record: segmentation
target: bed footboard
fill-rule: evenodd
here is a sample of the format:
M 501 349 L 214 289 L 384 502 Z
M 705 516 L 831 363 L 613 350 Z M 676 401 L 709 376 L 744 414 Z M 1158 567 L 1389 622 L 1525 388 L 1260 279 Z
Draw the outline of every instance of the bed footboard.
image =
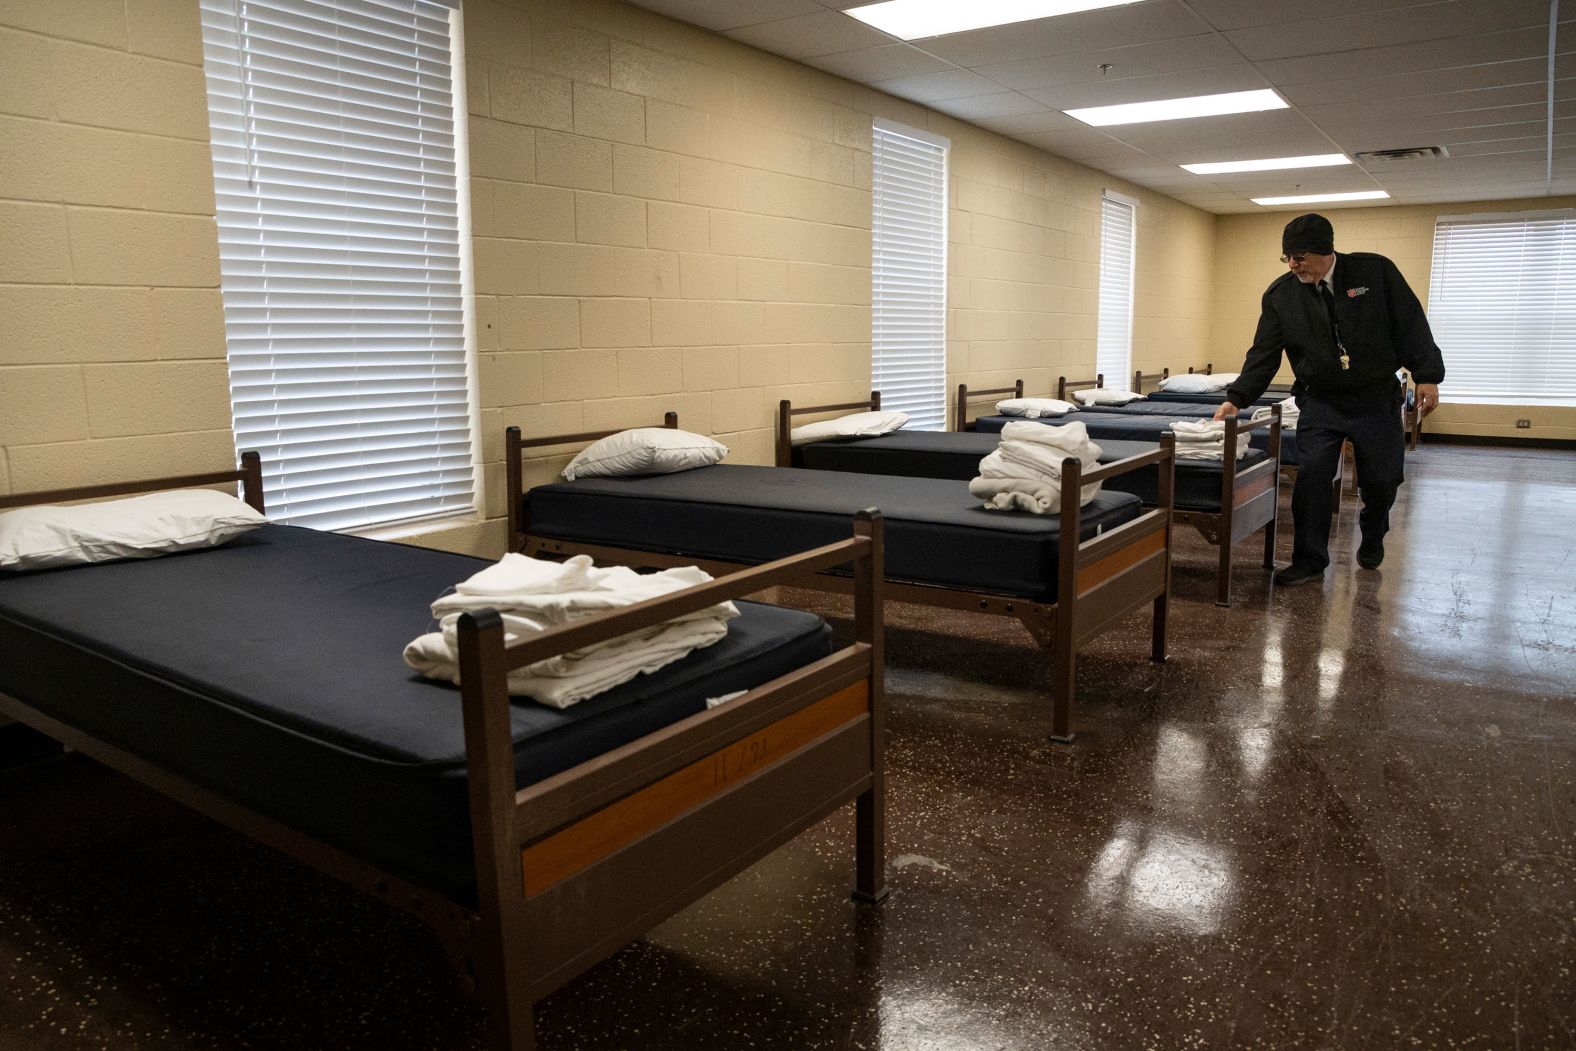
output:
M 1194 526 L 1205 539 L 1217 546 L 1217 605 L 1229 608 L 1233 569 L 1232 556 L 1234 545 L 1261 529 L 1265 529 L 1263 565 L 1273 570 L 1278 521 L 1278 484 L 1281 442 L 1280 405 L 1273 405 L 1269 417 L 1241 424 L 1235 416 L 1225 419 L 1226 434 L 1222 462 L 1222 477 L 1218 511 L 1177 511 L 1176 521 Z M 1266 428 L 1270 433 L 1266 460 L 1245 468 L 1240 467 L 1236 450 L 1249 441 L 1251 432 Z
M 878 513 L 863 512 L 851 539 L 714 580 L 686 591 L 555 629 L 506 648 L 500 619 L 489 611 L 461 617 L 459 640 L 478 887 L 485 922 L 478 941 L 478 985 L 490 1012 L 494 1047 L 522 1051 L 534 1047 L 533 1004 L 540 999 L 851 800 L 856 803 L 855 899 L 868 904 L 884 899 L 883 658 L 881 623 L 881 521 Z M 854 563 L 855 643 L 730 702 L 524 790 L 515 791 L 506 681 L 510 669 L 850 562 Z
M 1156 450 L 1084 472 L 1077 458 L 1063 460 L 1062 492 L 1075 493 L 1085 486 L 1154 464 L 1159 472 L 1158 504 L 1132 521 L 1078 544 L 1061 544 L 1052 689 L 1052 740 L 1065 743 L 1073 741 L 1072 718 L 1077 652 L 1120 618 L 1150 602 L 1153 608 L 1151 659 L 1166 660 L 1166 623 L 1169 593 L 1174 482 L 1175 439 L 1167 435 Z M 1080 536 L 1080 507 L 1076 500 L 1064 501 L 1061 513 L 1062 537 Z

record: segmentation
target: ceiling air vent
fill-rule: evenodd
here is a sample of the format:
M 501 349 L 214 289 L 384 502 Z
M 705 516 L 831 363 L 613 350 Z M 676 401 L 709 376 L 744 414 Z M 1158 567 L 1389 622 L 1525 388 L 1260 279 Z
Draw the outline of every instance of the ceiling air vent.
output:
M 1360 152 L 1355 155 L 1359 162 L 1382 161 L 1403 161 L 1424 160 L 1449 157 L 1446 148 L 1441 146 L 1417 147 L 1388 149 Z

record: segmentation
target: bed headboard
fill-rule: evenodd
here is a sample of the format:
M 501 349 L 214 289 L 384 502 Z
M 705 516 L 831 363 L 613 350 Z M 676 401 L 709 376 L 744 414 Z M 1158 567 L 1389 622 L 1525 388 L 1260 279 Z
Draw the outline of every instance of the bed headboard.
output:
M 241 482 L 243 500 L 260 513 L 265 513 L 265 506 L 260 457 L 254 450 L 241 453 L 239 468 L 205 473 L 71 488 L 0 495 L 0 510 L 22 506 L 83 500 L 174 489 L 200 487 L 231 482 Z
M 1020 378 L 1010 387 L 970 390 L 966 384 L 959 384 L 956 397 L 954 421 L 954 430 L 963 431 L 968 430 L 967 405 L 970 400 L 999 394 L 1010 394 L 1016 398 L 1022 398 L 1024 394 L 1024 381 Z
M 1146 374 L 1141 371 L 1134 371 L 1134 382 L 1131 390 L 1140 394 L 1145 393 L 1145 383 L 1157 388 L 1165 379 L 1169 378 L 1169 368 L 1163 368 L 1158 374 L 1154 373 Z
M 522 437 L 520 426 L 508 426 L 505 435 L 506 479 L 506 498 L 509 552 L 519 550 L 526 524 L 522 519 L 520 498 L 523 492 L 523 449 L 565 445 L 581 445 L 619 433 L 626 428 L 593 432 L 545 436 L 527 439 Z M 678 427 L 678 415 L 674 410 L 664 413 L 663 427 L 674 429 Z
M 1070 380 L 1065 376 L 1058 377 L 1057 398 L 1064 401 L 1069 400 L 1068 395 L 1075 390 L 1093 388 L 1104 388 L 1104 376 L 1101 372 L 1092 379 L 1076 380 Z
M 779 467 L 791 466 L 791 443 L 792 417 L 802 415 L 857 409 L 867 411 L 880 411 L 881 396 L 879 391 L 872 391 L 868 401 L 864 401 L 793 408 L 789 399 L 782 399 L 779 404 L 775 432 L 775 465 Z
M 1212 363 L 1206 363 L 1200 372 L 1205 375 L 1212 375 Z M 1195 373 L 1195 369 L 1193 366 L 1189 366 L 1188 371 L 1189 375 Z

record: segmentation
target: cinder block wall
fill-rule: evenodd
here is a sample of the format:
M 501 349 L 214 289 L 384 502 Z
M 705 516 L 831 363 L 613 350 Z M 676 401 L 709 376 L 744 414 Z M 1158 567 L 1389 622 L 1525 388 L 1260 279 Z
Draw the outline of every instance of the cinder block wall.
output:
M 1218 217 L 1211 354 L 1217 371 L 1237 371 L 1253 336 L 1263 291 L 1285 268 L 1278 260 L 1282 227 L 1299 212 L 1267 212 Z M 1337 251 L 1372 251 L 1391 257 L 1426 308 L 1430 285 L 1434 232 L 1437 216 L 1495 212 L 1535 211 L 1576 206 L 1576 196 L 1519 200 L 1320 210 L 1334 225 Z M 1576 439 L 1576 407 L 1450 403 L 1449 394 L 1425 424 L 1425 431 L 1489 437 Z M 1532 428 L 1521 430 L 1514 427 L 1516 418 L 1531 419 Z M 1441 344 L 1448 373 L 1451 351 L 1447 341 Z M 1290 381 L 1290 371 L 1283 366 L 1281 378 Z
M 215 467 L 233 459 L 208 128 L 198 8 L 192 0 L 0 2 L 0 491 L 46 488 Z
M 870 384 L 871 120 L 883 117 L 950 137 L 949 385 L 1000 386 L 1021 375 L 1036 393 L 1048 391 L 1059 373 L 1092 373 L 1095 349 L 1100 193 L 1106 185 L 1141 199 L 1134 360 L 1144 369 L 1203 363 L 1214 246 L 1213 216 L 951 118 L 660 16 L 616 3 L 468 0 L 464 8 L 487 515 L 503 515 L 501 429 L 515 423 L 534 436 L 655 423 L 666 408 L 679 411 L 681 426 L 719 437 L 739 462 L 770 463 L 773 410 L 782 397 L 804 404 L 862 398 Z M 566 456 L 532 461 L 527 483 L 547 480 Z
M 870 119 L 881 115 L 952 138 L 949 384 L 998 385 L 1022 375 L 1034 391 L 1048 390 L 1057 374 L 1093 371 L 1100 190 L 1107 184 L 1141 198 L 1135 360 L 1144 368 L 1200 362 L 1203 337 L 1192 319 L 1209 294 L 1214 218 L 999 136 L 671 20 L 606 0 L 523 3 L 465 2 L 478 360 L 486 518 L 413 538 L 420 542 L 492 554 L 502 546 L 502 426 L 516 422 L 532 434 L 643 424 L 676 407 L 686 427 L 721 436 L 741 462 L 768 462 L 775 401 L 849 400 L 869 390 Z M 233 456 L 198 11 L 195 0 L 77 0 L 0 5 L 0 488 L 29 489 L 200 469 Z M 547 478 L 563 456 L 534 465 L 531 480 Z

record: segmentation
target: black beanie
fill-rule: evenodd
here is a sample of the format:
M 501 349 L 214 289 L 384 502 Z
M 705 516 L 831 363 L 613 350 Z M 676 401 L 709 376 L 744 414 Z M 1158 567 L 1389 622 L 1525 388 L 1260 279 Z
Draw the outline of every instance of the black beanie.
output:
M 1305 252 L 1327 255 L 1333 252 L 1334 234 L 1332 224 L 1321 215 L 1310 213 L 1294 218 L 1283 230 L 1282 247 L 1283 254 L 1289 255 Z

